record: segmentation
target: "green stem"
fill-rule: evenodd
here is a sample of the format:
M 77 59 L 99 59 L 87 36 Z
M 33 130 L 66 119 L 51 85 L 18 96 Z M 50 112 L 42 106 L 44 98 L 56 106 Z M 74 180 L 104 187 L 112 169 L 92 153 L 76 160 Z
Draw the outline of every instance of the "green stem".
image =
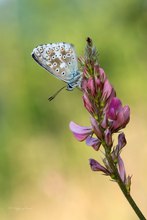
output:
M 140 220 L 146 220 L 146 219 L 139 208 L 136 204 L 135 202 L 128 191 L 125 184 L 123 182 L 118 172 L 117 168 L 114 163 L 112 157 L 110 153 L 106 153 L 106 157 L 112 170 L 113 170 L 113 173 L 115 177 L 115 179 L 117 182 L 121 190 L 131 206 L 135 212 L 137 216 L 138 216 Z

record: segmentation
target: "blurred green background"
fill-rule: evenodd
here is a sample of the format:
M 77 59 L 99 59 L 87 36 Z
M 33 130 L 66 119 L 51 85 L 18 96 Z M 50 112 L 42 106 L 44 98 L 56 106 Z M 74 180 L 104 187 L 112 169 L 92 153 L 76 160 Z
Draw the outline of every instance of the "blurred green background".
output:
M 83 55 L 87 36 L 91 37 L 99 52 L 99 58 L 100 64 L 104 69 L 117 92 L 118 97 L 122 99 L 124 105 L 129 104 L 131 111 L 131 122 L 125 130 L 128 144 L 122 153 L 128 174 L 133 175 L 132 182 L 132 195 L 147 217 L 147 145 L 145 141 L 147 136 L 147 5 L 147 0 L 90 0 L 64 0 L 60 1 L 54 0 L 0 0 L 0 46 L 1 50 L 0 67 L 0 220 L 24 220 L 28 219 L 35 220 L 62 220 L 117 219 L 122 220 L 126 219 L 133 220 L 137 218 L 116 184 L 111 182 L 105 177 L 98 173 L 94 173 L 89 169 L 88 158 L 101 158 L 100 152 L 96 153 L 82 143 L 77 142 L 69 130 L 69 122 L 72 120 L 82 125 L 89 125 L 89 115 L 83 107 L 82 94 L 76 89 L 72 92 L 63 91 L 55 100 L 50 103 L 46 99 L 64 84 L 50 75 L 42 68 L 36 64 L 30 55 L 34 47 L 40 44 L 54 42 L 69 42 L 74 44 L 78 55 Z

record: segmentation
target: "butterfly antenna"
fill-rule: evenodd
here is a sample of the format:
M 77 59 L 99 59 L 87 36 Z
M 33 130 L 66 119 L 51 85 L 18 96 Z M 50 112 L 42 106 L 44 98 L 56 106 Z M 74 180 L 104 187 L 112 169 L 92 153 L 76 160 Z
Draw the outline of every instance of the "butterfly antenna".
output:
M 58 91 L 48 98 L 49 101 L 52 101 L 58 94 L 59 93 L 63 90 L 66 86 L 63 87 L 58 90 Z

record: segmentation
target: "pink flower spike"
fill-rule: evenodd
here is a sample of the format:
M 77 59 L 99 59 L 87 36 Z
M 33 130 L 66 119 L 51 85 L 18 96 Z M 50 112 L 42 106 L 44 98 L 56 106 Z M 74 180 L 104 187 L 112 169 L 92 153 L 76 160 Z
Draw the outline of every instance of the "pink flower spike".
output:
M 89 159 L 89 163 L 92 170 L 93 171 L 101 171 L 106 175 L 110 175 L 110 172 L 103 166 L 98 162 L 97 161 L 93 159 Z
M 92 131 L 92 127 L 88 126 L 90 127 L 87 127 L 81 126 L 71 121 L 69 125 L 70 129 L 74 135 L 75 137 L 78 141 L 82 141 L 86 139 L 87 137 L 93 133 Z
M 89 146 L 91 146 L 97 151 L 98 151 L 101 144 L 100 140 L 98 138 L 94 138 L 90 136 L 88 136 L 86 140 L 86 144 Z

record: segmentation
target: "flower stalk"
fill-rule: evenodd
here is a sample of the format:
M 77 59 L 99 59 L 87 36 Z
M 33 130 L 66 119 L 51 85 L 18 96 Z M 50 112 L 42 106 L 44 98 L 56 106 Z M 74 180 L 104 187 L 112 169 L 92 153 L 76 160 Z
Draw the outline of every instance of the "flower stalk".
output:
M 137 215 L 141 220 L 145 220 L 144 216 L 130 194 L 131 182 L 131 176 L 127 176 L 123 160 L 120 155 L 122 150 L 125 146 L 127 142 L 124 134 L 121 130 L 126 127 L 130 119 L 130 110 L 129 106 L 123 106 L 121 100 L 116 96 L 116 92 L 111 84 L 108 79 L 103 69 L 99 66 L 98 61 L 96 48 L 94 47 L 91 39 L 87 37 L 87 43 L 85 51 L 85 57 L 79 58 L 82 68 L 83 76 L 82 78 L 81 89 L 83 93 L 83 100 L 84 106 L 91 115 L 90 122 L 91 120 L 91 126 L 81 126 L 73 122 L 70 122 L 70 129 L 73 133 L 75 137 L 78 141 L 85 141 L 87 145 L 92 147 L 93 149 L 97 151 L 102 148 L 104 152 L 103 164 L 94 159 L 89 159 L 90 168 L 94 171 L 101 171 L 105 175 L 110 177 L 114 181 L 118 184 L 124 195 Z M 113 139 L 114 135 L 118 135 L 118 142 L 115 146 Z

